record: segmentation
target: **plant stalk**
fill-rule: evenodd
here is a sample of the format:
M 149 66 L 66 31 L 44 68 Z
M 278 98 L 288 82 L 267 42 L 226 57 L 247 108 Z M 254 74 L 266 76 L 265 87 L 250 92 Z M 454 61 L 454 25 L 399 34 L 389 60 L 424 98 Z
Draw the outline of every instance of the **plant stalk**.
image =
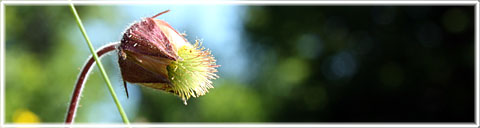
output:
M 112 86 L 107 74 L 106 73 L 101 62 L 94 49 L 89 39 L 85 29 L 84 28 L 80 18 L 72 2 L 70 5 L 72 14 L 76 17 L 77 24 L 81 31 L 92 54 L 92 56 L 96 63 L 104 79 L 111 94 L 111 95 L 115 102 L 118 110 L 120 113 L 124 123 L 129 124 L 128 118 L 127 117 L 115 93 Z M 69 112 L 71 109 L 70 109 L 74 104 L 73 108 L 72 116 L 70 122 L 68 120 L 68 116 L 67 117 L 66 123 L 70 123 L 73 122 L 73 119 L 75 115 L 76 107 L 78 106 L 78 99 L 82 89 L 83 83 L 83 81 L 80 85 L 78 93 L 75 91 L 72 97 L 72 101 L 76 94 L 77 95 L 78 95 L 77 101 L 73 104 L 70 104 Z M 70 115 L 70 112 L 67 114 L 68 115 Z M 77 87 L 74 89 L 77 90 Z M 101 49 L 99 52 L 102 51 Z M 88 73 L 88 71 L 87 71 L 87 75 Z M 90 70 L 88 69 L 87 69 L 86 70 Z
M 95 61 L 93 57 L 91 55 L 83 67 L 77 79 L 74 89 L 71 99 L 65 123 L 69 123 L 67 124 L 73 123 L 76 113 L 82 92 L 84 87 L 84 83 L 85 83 Z M 105 46 L 101 48 L 96 52 L 99 57 L 101 57 L 107 53 L 115 50 L 119 43 L 113 43 Z

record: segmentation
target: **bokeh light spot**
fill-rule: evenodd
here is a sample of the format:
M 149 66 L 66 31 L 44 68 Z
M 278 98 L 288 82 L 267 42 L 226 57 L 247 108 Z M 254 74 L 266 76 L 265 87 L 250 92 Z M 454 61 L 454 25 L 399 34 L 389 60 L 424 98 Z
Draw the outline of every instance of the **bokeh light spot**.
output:
M 40 121 L 39 117 L 34 113 L 27 109 L 17 109 L 14 113 L 13 118 L 13 122 L 16 123 L 39 123 Z

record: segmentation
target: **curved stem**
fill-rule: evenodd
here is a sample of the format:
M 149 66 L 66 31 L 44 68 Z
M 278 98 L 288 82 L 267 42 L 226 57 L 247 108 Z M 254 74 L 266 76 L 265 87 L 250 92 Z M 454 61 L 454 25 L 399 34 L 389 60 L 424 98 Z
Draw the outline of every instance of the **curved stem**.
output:
M 127 124 L 129 124 L 128 118 L 127 117 L 116 95 L 114 91 L 110 81 L 103 67 L 99 58 L 95 52 L 94 48 L 93 47 L 84 28 L 80 18 L 73 4 L 74 3 L 70 3 L 70 6 L 72 14 L 75 16 L 77 23 L 77 24 L 81 31 L 84 37 L 92 55 L 106 83 L 110 93 L 113 99 L 122 118 L 124 123 Z
M 94 58 L 91 55 L 83 67 L 77 79 L 74 89 L 71 99 L 65 123 L 69 123 L 67 124 L 73 123 L 76 112 L 78 107 L 79 99 L 80 101 L 80 96 L 83 90 L 84 84 L 86 80 L 88 75 L 90 72 L 92 68 L 91 68 L 95 62 Z M 96 52 L 99 57 L 107 53 L 115 50 L 119 43 L 113 43 L 106 46 L 105 46 Z

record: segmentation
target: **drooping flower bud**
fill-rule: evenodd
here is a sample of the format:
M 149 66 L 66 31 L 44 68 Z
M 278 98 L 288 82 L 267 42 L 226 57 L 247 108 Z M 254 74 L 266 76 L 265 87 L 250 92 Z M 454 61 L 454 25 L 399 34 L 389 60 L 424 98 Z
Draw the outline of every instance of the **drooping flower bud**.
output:
M 169 11 L 168 10 L 151 17 L 145 18 L 129 27 L 124 34 L 119 47 L 119 64 L 123 80 L 128 82 L 137 84 L 172 93 L 181 97 L 185 104 L 190 97 L 197 97 L 206 94 L 210 88 L 213 88 L 211 80 L 219 77 L 215 74 L 218 65 L 216 65 L 215 60 L 208 49 L 203 48 L 197 39 L 194 45 L 190 44 L 186 39 L 168 24 L 164 21 L 153 18 Z

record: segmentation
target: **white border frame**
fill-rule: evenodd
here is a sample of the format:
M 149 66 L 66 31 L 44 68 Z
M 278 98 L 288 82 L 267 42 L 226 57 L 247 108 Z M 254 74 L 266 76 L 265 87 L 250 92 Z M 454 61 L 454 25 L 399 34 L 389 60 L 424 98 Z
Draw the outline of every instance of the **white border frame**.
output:
M 82 127 L 125 127 L 128 125 L 118 124 L 79 124 L 67 125 L 58 123 L 58 124 L 31 124 L 26 125 L 12 124 L 5 124 L 5 112 L 4 108 L 5 102 L 5 53 L 5 5 L 67 5 L 71 3 L 78 5 L 85 5 L 100 4 L 104 5 L 137 4 L 195 4 L 199 5 L 206 4 L 230 4 L 253 5 L 358 5 L 363 6 L 367 5 L 371 6 L 380 5 L 461 5 L 470 6 L 474 5 L 475 25 L 475 49 L 475 96 L 474 100 L 475 104 L 475 116 L 474 123 L 420 123 L 378 123 L 374 124 L 364 123 L 262 123 L 264 124 L 226 123 L 215 124 L 209 123 L 185 124 L 170 123 L 154 124 L 142 124 L 134 123 L 128 126 L 135 127 L 283 127 L 364 127 L 428 127 L 443 128 L 450 127 L 454 128 L 463 127 L 471 127 L 478 128 L 480 120 L 479 119 L 479 83 L 480 68 L 479 35 L 479 1 L 470 0 L 472 1 L 216 1 L 187 1 L 183 0 L 179 1 L 8 1 L 0 1 L 1 22 L 0 25 L 0 95 L 0 127 Z

